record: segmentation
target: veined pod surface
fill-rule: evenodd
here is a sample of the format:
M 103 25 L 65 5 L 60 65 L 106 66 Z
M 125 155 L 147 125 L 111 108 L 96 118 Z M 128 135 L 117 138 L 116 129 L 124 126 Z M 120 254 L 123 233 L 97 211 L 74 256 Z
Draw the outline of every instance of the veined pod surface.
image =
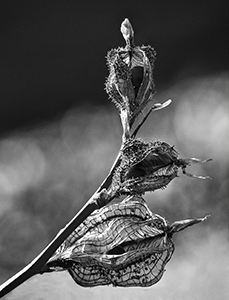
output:
M 205 219 L 206 218 L 180 221 L 176 222 L 171 225 L 162 217 L 150 211 L 144 199 L 139 196 L 129 196 L 121 202 L 112 203 L 94 212 L 79 228 L 75 230 L 56 252 L 46 265 L 46 272 L 53 271 L 67 270 L 77 284 L 86 287 L 90 287 L 100 285 L 108 285 L 128 287 L 129 286 L 151 286 L 160 280 L 165 270 L 166 265 L 170 259 L 174 251 L 174 245 L 172 239 L 173 233 L 184 229 Z

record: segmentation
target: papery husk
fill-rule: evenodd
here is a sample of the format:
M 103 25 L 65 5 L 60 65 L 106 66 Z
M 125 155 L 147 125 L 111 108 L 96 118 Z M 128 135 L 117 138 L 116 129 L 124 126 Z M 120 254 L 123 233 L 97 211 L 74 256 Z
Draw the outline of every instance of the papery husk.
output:
M 77 284 L 85 287 L 89 287 L 101 285 L 108 285 L 128 287 L 133 286 L 150 286 L 158 282 L 163 275 L 166 265 L 171 258 L 175 248 L 172 239 L 172 234 L 204 220 L 206 218 L 180 221 L 171 225 L 161 216 L 152 212 L 143 198 L 139 196 L 129 196 L 121 202 L 112 203 L 95 212 L 85 220 L 86 221 L 70 235 L 56 252 L 46 265 L 46 271 L 54 271 L 67 270 Z

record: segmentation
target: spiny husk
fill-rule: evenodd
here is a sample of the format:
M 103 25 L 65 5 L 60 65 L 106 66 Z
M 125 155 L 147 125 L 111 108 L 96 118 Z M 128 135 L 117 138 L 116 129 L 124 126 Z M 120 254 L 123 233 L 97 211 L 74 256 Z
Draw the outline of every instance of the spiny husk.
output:
M 192 175 L 186 172 L 186 167 L 193 163 L 204 163 L 210 160 L 203 160 L 192 158 L 183 159 L 178 157 L 178 152 L 171 146 L 165 142 L 157 140 L 148 142 L 146 142 L 141 139 L 128 139 L 124 144 L 121 156 L 121 162 L 114 174 L 112 182 L 112 187 L 113 193 L 142 194 L 162 188 L 165 188 L 174 178 L 178 177 L 178 173 L 179 169 L 182 169 L 183 173 L 191 177 L 206 179 L 210 177 Z
M 154 63 L 156 55 L 155 50 L 150 46 L 135 46 L 133 42 L 134 36 L 134 31 L 128 19 L 125 19 L 121 26 L 121 31 L 126 42 L 126 46 L 110 50 L 107 55 L 107 63 L 109 71 L 109 75 L 106 82 L 106 90 L 109 96 L 116 106 L 119 111 L 124 132 L 124 136 L 129 136 L 133 125 L 137 117 L 152 100 L 155 90 L 153 76 Z
M 157 189 L 165 187 L 173 178 L 177 177 L 179 167 L 178 160 L 178 154 L 175 149 L 166 143 L 158 140 L 151 142 L 145 142 L 140 139 L 129 139 L 125 144 L 122 152 L 121 163 L 114 175 L 112 183 L 112 189 L 121 193 L 143 194 L 148 191 L 153 191 Z

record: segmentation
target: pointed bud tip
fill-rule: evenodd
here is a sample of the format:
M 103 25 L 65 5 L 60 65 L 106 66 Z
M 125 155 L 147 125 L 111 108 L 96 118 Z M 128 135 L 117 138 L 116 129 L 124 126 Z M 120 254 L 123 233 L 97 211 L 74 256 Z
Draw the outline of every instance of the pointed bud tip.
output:
M 121 27 L 121 32 L 127 44 L 131 43 L 130 42 L 130 40 L 132 40 L 134 36 L 134 32 L 131 24 L 128 18 L 127 18 L 122 22 Z
M 209 218 L 210 216 L 211 218 L 211 214 L 209 214 L 202 218 L 203 219 L 203 221 Z

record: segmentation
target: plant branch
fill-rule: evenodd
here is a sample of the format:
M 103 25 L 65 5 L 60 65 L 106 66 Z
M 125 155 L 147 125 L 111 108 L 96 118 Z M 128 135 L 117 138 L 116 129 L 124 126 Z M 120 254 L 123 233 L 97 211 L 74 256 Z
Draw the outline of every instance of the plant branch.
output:
M 44 272 L 43 268 L 46 263 L 53 254 L 69 235 L 94 211 L 104 205 L 108 203 L 111 199 L 103 199 L 103 190 L 108 189 L 111 183 L 113 174 L 120 162 L 120 151 L 109 173 L 103 182 L 98 189 L 94 194 L 83 207 L 70 221 L 62 230 L 60 230 L 56 236 L 49 244 L 34 260 L 21 270 L 5 282 L 0 286 L 0 298 L 1 298 L 16 288 L 34 275 L 43 273 Z
M 149 47 L 143 48 L 135 47 L 133 43 L 134 35 L 133 29 L 128 19 L 125 19 L 122 25 L 121 30 L 126 42 L 126 49 L 122 49 L 125 53 L 124 57 L 117 51 L 110 54 L 109 59 L 111 73 L 110 73 L 107 84 L 107 90 L 113 98 L 114 101 L 120 109 L 121 113 L 121 119 L 123 127 L 123 139 L 121 147 L 116 159 L 109 173 L 100 186 L 94 194 L 83 207 L 57 235 L 41 253 L 30 263 L 24 268 L 0 286 L 0 298 L 10 292 L 35 274 L 41 274 L 46 272 L 45 264 L 64 241 L 93 211 L 100 208 L 110 202 L 116 195 L 110 195 L 108 190 L 111 185 L 114 172 L 120 164 L 122 149 L 126 140 L 130 138 L 134 138 L 139 130 L 153 110 L 157 110 L 163 108 L 172 102 L 169 100 L 162 104 L 158 103 L 153 105 L 149 111 L 145 116 L 141 115 L 144 108 L 149 104 L 152 99 L 153 93 L 153 83 L 152 73 L 154 57 L 154 51 Z M 141 84 L 139 94 L 135 100 L 134 89 L 130 80 L 126 80 L 124 71 L 129 68 L 129 73 L 134 67 L 145 67 L 145 75 Z M 138 115 L 141 116 L 138 124 L 131 135 L 131 128 Z M 126 58 L 131 64 L 131 69 L 126 62 Z M 130 118 L 130 111 L 133 115 L 133 119 Z M 137 103 L 141 97 L 142 103 Z M 149 52 L 147 57 L 145 50 Z M 117 61 L 121 64 L 116 66 Z M 119 75 L 125 78 L 118 77 Z M 129 109 L 126 108 L 129 104 Z
M 136 128 L 134 130 L 132 134 L 131 135 L 132 138 L 135 138 L 138 132 L 147 119 L 151 113 L 153 111 L 161 109 L 169 105 L 172 101 L 171 99 L 170 99 L 165 102 L 161 104 L 159 103 L 154 104 L 146 114 L 140 121 Z

